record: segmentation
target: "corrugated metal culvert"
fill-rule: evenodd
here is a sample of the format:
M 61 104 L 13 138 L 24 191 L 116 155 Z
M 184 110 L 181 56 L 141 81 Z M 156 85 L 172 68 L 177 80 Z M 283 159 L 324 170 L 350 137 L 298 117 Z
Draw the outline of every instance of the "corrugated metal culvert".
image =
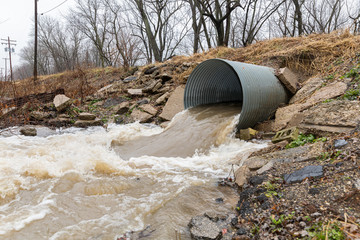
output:
M 242 129 L 254 126 L 257 123 L 266 120 L 271 116 L 281 103 L 287 102 L 287 95 L 286 91 L 274 74 L 274 69 L 266 67 L 243 63 L 220 59 L 210 59 L 199 64 L 193 71 L 189 77 L 185 88 L 184 99 L 184 103 L 185 109 L 199 105 L 226 102 L 242 102 L 242 108 L 239 121 L 238 128 Z

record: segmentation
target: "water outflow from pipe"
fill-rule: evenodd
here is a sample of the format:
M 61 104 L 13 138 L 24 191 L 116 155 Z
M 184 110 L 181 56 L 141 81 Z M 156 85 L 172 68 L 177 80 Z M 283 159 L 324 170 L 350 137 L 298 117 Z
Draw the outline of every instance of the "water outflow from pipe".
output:
M 190 239 L 187 226 L 191 217 L 210 211 L 221 213 L 233 210 L 238 199 L 231 189 L 218 187 L 215 183 L 219 177 L 227 177 L 236 156 L 249 153 L 257 148 L 261 148 L 267 145 L 241 141 L 231 137 L 230 133 L 238 119 L 237 112 L 225 111 L 224 117 L 219 117 L 217 122 L 213 121 L 210 125 L 203 121 L 211 119 L 215 112 L 221 113 L 223 108 L 217 107 L 216 111 L 205 108 L 188 116 L 189 110 L 179 114 L 170 125 L 174 127 L 176 134 L 170 134 L 174 139 L 167 139 L 159 145 L 153 144 L 150 139 L 158 141 L 156 136 L 168 135 L 172 128 L 171 126 L 165 131 L 159 127 L 136 123 L 124 125 L 110 125 L 107 131 L 100 127 L 90 128 L 85 130 L 73 128 L 46 137 L 0 136 L 0 239 L 93 239 L 112 240 L 126 232 L 140 230 L 150 225 L 154 232 L 145 239 L 175 239 L 175 229 L 183 233 L 181 239 Z M 124 160 L 110 147 L 112 140 L 120 140 L 124 143 L 146 139 L 151 146 L 159 149 L 164 148 L 166 152 L 153 151 L 157 156 L 146 156 L 148 149 L 140 154 L 135 152 L 133 156 L 127 152 L 128 160 Z M 209 142 L 204 138 L 205 145 L 215 145 L 198 154 L 188 153 L 189 157 L 180 157 L 172 151 L 169 157 L 163 157 L 173 148 L 181 147 L 185 141 L 194 142 L 189 136 L 199 139 L 202 134 L 213 139 Z M 216 198 L 223 198 L 225 203 L 216 203 Z M 182 123 L 182 132 L 178 132 L 177 125 Z M 199 126 L 195 128 L 188 126 L 189 122 Z
M 255 126 L 258 122 L 266 120 L 274 114 L 279 105 L 287 102 L 287 95 L 286 91 L 274 74 L 275 70 L 267 67 L 226 60 L 220 59 L 210 59 L 199 64 L 193 71 L 189 77 L 186 84 L 184 96 L 184 105 L 186 109 L 192 107 L 205 104 L 209 104 L 229 102 L 242 102 L 242 109 L 238 123 L 238 129 L 242 129 Z
M 159 134 L 135 139 L 131 141 L 116 140 L 112 142 L 112 146 L 122 159 L 127 160 L 132 157 L 148 156 L 165 157 L 190 157 L 196 153 L 207 153 L 211 146 L 217 147 L 229 139 L 229 136 L 234 130 L 237 120 L 234 116 L 238 115 L 241 110 L 241 104 L 235 103 L 228 104 L 204 105 L 191 108 L 175 116 L 171 123 L 165 131 Z

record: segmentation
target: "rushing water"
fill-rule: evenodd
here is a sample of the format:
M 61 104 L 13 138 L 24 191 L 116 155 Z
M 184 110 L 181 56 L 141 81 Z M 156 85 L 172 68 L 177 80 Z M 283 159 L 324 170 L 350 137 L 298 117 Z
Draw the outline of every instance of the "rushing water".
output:
M 264 145 L 241 141 L 232 137 L 231 132 L 235 125 L 239 108 L 235 106 L 217 106 L 212 108 L 203 107 L 178 114 L 166 130 L 153 126 L 136 123 L 125 125 L 110 125 L 107 130 L 100 127 L 83 130 L 72 128 L 65 131 L 47 134 L 42 137 L 7 136 L 3 134 L 0 138 L 0 239 L 114 239 L 129 231 L 141 230 L 149 226 L 154 230 L 146 239 L 175 239 L 175 231 L 182 232 L 182 239 L 188 239 L 187 224 L 192 216 L 208 211 L 225 212 L 234 207 L 236 199 L 232 189 L 216 186 L 217 179 L 228 175 L 234 157 L 240 154 L 245 154 Z M 216 203 L 216 198 L 225 198 L 225 203 Z

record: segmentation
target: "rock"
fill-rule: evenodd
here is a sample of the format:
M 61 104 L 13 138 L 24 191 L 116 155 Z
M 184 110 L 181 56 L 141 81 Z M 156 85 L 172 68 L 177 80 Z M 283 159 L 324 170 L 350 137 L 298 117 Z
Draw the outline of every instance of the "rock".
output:
M 266 178 L 265 176 L 255 176 L 257 175 L 253 176 L 249 179 L 249 183 L 253 185 L 254 186 L 256 186 L 262 184 Z M 267 198 L 264 195 L 265 199 Z M 263 202 L 262 200 L 261 202 Z
M 127 91 L 130 95 L 135 96 L 139 96 L 143 95 L 142 89 L 127 89 Z
M 280 68 L 276 73 L 276 75 L 278 78 L 292 94 L 295 94 L 298 88 L 298 77 L 289 69 L 285 67 L 286 68 Z
M 255 136 L 259 132 L 251 128 L 246 128 L 248 129 L 240 129 L 239 133 L 239 137 L 242 141 L 243 140 L 247 141 L 252 139 L 256 137 Z
M 50 119 L 48 123 L 49 123 L 49 125 L 56 127 L 60 127 L 68 125 L 72 123 L 72 120 L 69 118 L 68 117 L 66 118 L 58 117 L 60 118 Z
M 348 142 L 346 140 L 342 139 L 337 139 L 339 140 L 335 140 L 334 145 L 335 148 L 340 148 L 348 144 Z
M 339 82 L 334 82 L 327 86 L 322 88 L 317 91 L 308 99 L 304 103 L 300 103 L 294 104 L 281 108 L 277 109 L 275 116 L 274 130 L 278 131 L 285 128 L 292 119 L 299 117 L 299 113 L 310 108 L 319 103 L 327 99 L 333 98 L 341 95 L 346 92 L 347 86 L 345 83 Z
M 161 112 L 160 117 L 166 120 L 171 120 L 175 115 L 183 110 L 184 110 L 184 102 L 183 100 L 185 87 L 183 86 L 178 86 L 175 90 L 171 95 L 164 108 L 163 109 L 162 114 Z
M 139 108 L 148 113 L 154 116 L 155 115 L 156 115 L 158 110 L 153 107 L 149 104 L 146 104 L 139 106 Z
M 30 113 L 30 117 L 33 119 L 40 121 L 44 121 L 42 120 L 47 119 L 51 117 L 53 115 L 49 112 L 34 111 Z
M 247 184 L 247 180 L 250 175 L 250 171 L 248 167 L 246 166 L 242 166 L 236 170 L 235 175 L 235 183 L 240 187 L 242 187 L 246 182 Z
M 113 108 L 113 111 L 117 114 L 123 114 L 128 112 L 129 111 L 129 107 L 130 103 L 128 102 L 123 102 Z
M 359 101 L 347 101 L 333 101 L 326 103 L 322 103 L 309 109 L 304 112 L 304 119 L 298 127 L 305 132 L 309 131 L 319 135 L 329 133 L 346 133 L 356 128 L 356 127 L 360 121 L 360 103 Z
M 146 75 L 147 75 L 151 74 L 160 68 L 157 67 L 155 66 L 152 67 L 148 68 L 144 71 L 145 76 Z
M 156 77 L 157 79 L 161 79 L 163 83 L 164 83 L 172 79 L 172 76 L 171 76 L 166 73 L 162 73 L 164 74 L 161 74 Z
M 192 239 L 199 240 L 217 240 L 221 239 L 222 232 L 221 231 L 216 224 L 207 217 L 203 216 L 197 216 L 193 218 L 192 218 L 189 224 L 187 225 L 189 226 Z
M 261 175 L 261 174 L 265 173 L 265 172 L 270 170 L 274 165 L 274 163 L 275 162 L 271 161 L 269 162 L 263 166 L 259 169 L 257 170 L 257 174 Z
M 128 83 L 137 79 L 137 77 L 135 76 L 130 76 L 126 78 L 122 81 L 125 83 Z
M 315 105 L 313 104 L 319 103 L 327 99 L 329 99 L 340 96 L 340 95 L 344 94 L 347 89 L 347 84 L 346 84 L 342 82 L 334 82 L 330 84 L 322 88 L 321 88 L 312 95 L 305 103 L 305 105 L 310 106 Z
M 74 126 L 82 128 L 84 128 L 92 126 L 102 126 L 103 124 L 103 123 L 100 119 L 96 119 L 94 120 L 77 120 L 74 124 Z
M 80 113 L 78 117 L 80 120 L 95 120 L 96 116 L 94 114 L 88 113 Z
M 131 114 L 130 116 L 136 121 L 139 121 L 141 123 L 145 123 L 149 121 L 153 116 L 152 115 L 145 112 L 143 112 L 138 109 L 134 109 Z
M 269 160 L 264 158 L 258 157 L 251 157 L 253 158 L 248 158 L 248 159 L 244 161 L 244 165 L 248 167 L 250 170 L 251 171 L 255 171 L 261 168 L 269 162 Z
M 356 179 L 354 185 L 356 189 L 360 191 L 360 179 Z
M 58 94 L 60 95 L 56 95 L 53 101 L 55 107 L 58 112 L 62 112 L 63 111 L 71 105 L 72 101 L 72 100 L 63 94 Z
M 161 80 L 157 80 L 159 81 L 152 81 L 149 85 L 142 89 L 144 93 L 145 92 L 148 93 L 148 92 L 152 92 L 154 93 L 162 87 L 162 85 Z
M 162 95 L 156 100 L 156 104 L 159 105 L 163 103 L 169 98 L 171 94 L 167 92 L 168 93 L 166 93 Z
M 159 125 L 163 128 L 167 128 L 169 125 L 170 121 L 164 121 L 166 122 L 163 122 Z
M 278 143 L 284 141 L 293 141 L 297 139 L 299 135 L 299 131 L 298 128 L 294 127 L 293 128 L 283 129 L 285 130 L 278 131 L 272 139 L 273 144 L 274 143 Z
M 309 194 L 314 195 L 316 195 L 320 193 L 320 189 L 318 188 L 313 188 L 309 189 Z
M 94 97 L 98 98 L 102 98 L 109 94 L 113 93 L 114 91 L 114 84 L 110 84 L 106 86 L 105 86 L 97 91 L 94 95 Z
M 147 104 L 151 101 L 147 98 L 143 98 L 145 99 L 142 99 L 136 102 L 137 104 L 138 105 Z
M 110 98 L 106 99 L 104 103 L 103 102 L 102 107 L 106 108 L 110 107 L 115 106 L 125 101 L 125 99 L 120 97 L 115 97 L 117 98 Z
M 223 203 L 224 202 L 223 198 L 216 198 L 215 201 L 217 203 Z
M 289 103 L 291 104 L 303 102 L 311 96 L 315 91 L 321 87 L 324 82 L 321 78 L 320 78 L 314 77 L 316 78 L 312 78 L 308 79 L 304 84 L 303 82 L 303 87 L 298 91 L 296 93 L 290 100 Z
M 321 166 L 314 166 L 310 165 L 305 167 L 290 174 L 285 174 L 284 177 L 285 182 L 289 184 L 294 183 L 300 182 L 307 178 L 312 177 L 316 178 L 318 177 L 322 177 L 323 175 L 323 167 Z
M 21 128 L 20 131 L 21 134 L 25 136 L 36 136 L 37 134 L 37 130 L 34 128 L 28 127 L 24 127 L 26 128 Z

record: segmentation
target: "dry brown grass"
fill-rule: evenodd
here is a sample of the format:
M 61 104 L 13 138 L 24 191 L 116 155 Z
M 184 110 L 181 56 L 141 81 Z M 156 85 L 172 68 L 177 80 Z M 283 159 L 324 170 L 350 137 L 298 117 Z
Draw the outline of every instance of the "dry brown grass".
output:
M 360 36 L 354 36 L 348 31 L 339 31 L 329 34 L 314 34 L 306 36 L 291 38 L 280 38 L 258 42 L 247 47 L 235 49 L 222 47 L 210 50 L 204 53 L 192 55 L 188 57 L 184 56 L 177 56 L 165 62 L 172 65 L 180 65 L 185 62 L 194 62 L 199 63 L 205 60 L 213 58 L 219 58 L 274 67 L 288 67 L 305 75 L 314 75 L 319 74 L 323 76 L 343 72 L 353 63 L 354 59 L 358 59 L 360 54 Z M 26 95 L 54 91 L 59 88 L 64 88 L 67 95 L 74 98 L 81 97 L 85 95 L 94 93 L 95 91 L 126 74 L 126 70 L 119 68 L 95 68 L 93 69 L 80 69 L 52 75 L 44 76 L 40 76 L 39 80 L 34 83 L 33 79 L 28 79 L 16 82 L 16 93 L 17 97 Z M 13 97 L 13 90 L 11 84 L 5 84 L 1 90 L 0 96 Z M 186 71 L 173 77 L 177 84 L 183 83 L 184 76 L 190 74 L 193 68 L 192 67 Z M 159 66 L 165 63 L 156 63 L 152 66 Z M 144 66 L 139 69 L 144 69 L 150 66 Z
M 332 74 L 339 71 L 343 68 L 360 54 L 360 36 L 354 36 L 348 31 L 337 31 L 330 34 L 314 34 L 306 36 L 291 38 L 279 38 L 258 42 L 247 47 L 238 49 L 222 48 L 213 49 L 203 54 L 198 54 L 188 57 L 179 56 L 173 61 L 198 62 L 213 58 L 221 58 L 230 60 L 269 66 L 274 67 L 288 67 L 295 70 L 300 71 L 308 75 L 321 74 Z

